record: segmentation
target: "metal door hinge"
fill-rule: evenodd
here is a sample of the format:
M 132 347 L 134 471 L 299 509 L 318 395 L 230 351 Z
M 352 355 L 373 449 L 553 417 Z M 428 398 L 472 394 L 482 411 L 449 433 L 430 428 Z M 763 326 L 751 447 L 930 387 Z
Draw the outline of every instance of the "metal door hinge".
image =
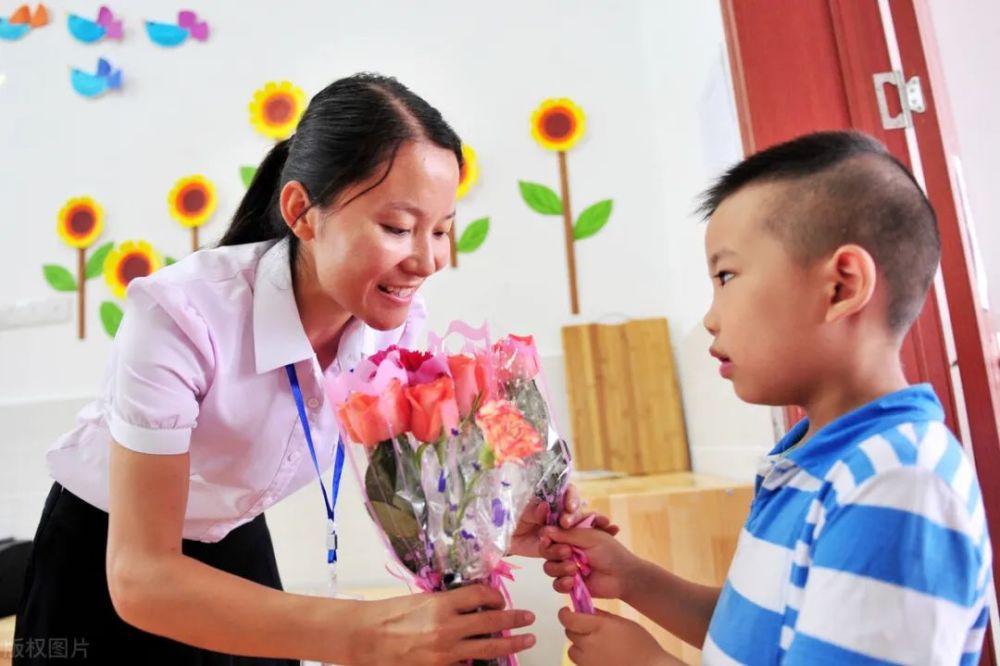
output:
M 882 123 L 883 129 L 896 129 L 912 127 L 912 113 L 922 113 L 926 111 L 925 99 L 923 94 L 921 81 L 919 76 L 914 76 L 907 81 L 901 71 L 875 73 L 873 77 L 873 81 Z M 902 111 L 897 117 L 890 116 L 885 90 L 886 84 L 894 86 L 897 92 Z

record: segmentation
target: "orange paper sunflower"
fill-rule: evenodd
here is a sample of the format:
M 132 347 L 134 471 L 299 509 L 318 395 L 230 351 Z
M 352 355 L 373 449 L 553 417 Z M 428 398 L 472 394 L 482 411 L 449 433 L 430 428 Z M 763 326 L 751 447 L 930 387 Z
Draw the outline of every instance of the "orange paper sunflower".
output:
M 462 199 L 468 192 L 471 187 L 477 182 L 479 175 L 479 170 L 476 152 L 469 145 L 462 143 L 462 152 L 464 163 L 460 173 L 460 179 L 457 191 L 457 198 Z
M 288 81 L 277 82 L 269 82 L 255 92 L 252 100 L 249 105 L 250 122 L 257 131 L 267 137 L 278 140 L 285 139 L 293 133 L 306 106 L 306 99 L 302 90 Z
M 168 203 L 171 216 L 183 226 L 189 228 L 193 228 L 203 225 L 215 211 L 216 205 L 216 193 L 215 188 L 211 181 L 200 175 L 193 175 L 179 179 L 176 183 L 168 196 Z
M 103 230 L 103 209 L 91 197 L 77 197 L 69 200 L 58 213 L 57 232 L 64 242 L 73 248 L 82 249 L 88 248 L 99 237 Z
M 566 98 L 545 100 L 533 113 L 531 119 L 531 125 L 532 135 L 543 148 L 554 151 L 567 151 L 575 145 L 583 135 L 585 130 L 585 115 L 582 109 L 571 100 Z
M 104 266 L 104 277 L 109 287 L 115 296 L 120 299 L 124 299 L 128 284 L 136 278 L 148 276 L 163 266 L 163 260 L 147 241 L 126 241 L 109 253 Z
M 215 211 L 217 202 L 215 188 L 212 182 L 200 175 L 193 175 L 179 179 L 169 194 L 167 199 L 170 215 L 183 226 L 191 229 L 192 241 L 192 251 L 197 251 L 199 247 L 198 236 L 198 228 L 206 222 Z

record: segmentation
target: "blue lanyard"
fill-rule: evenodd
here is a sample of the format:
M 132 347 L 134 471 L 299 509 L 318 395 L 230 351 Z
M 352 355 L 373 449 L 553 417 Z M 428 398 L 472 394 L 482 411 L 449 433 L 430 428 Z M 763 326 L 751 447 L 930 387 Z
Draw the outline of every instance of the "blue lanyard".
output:
M 336 454 L 331 485 L 332 494 L 328 496 L 322 477 L 300 386 L 294 365 L 290 364 L 285 366 L 297 407 L 299 416 L 312 459 L 319 479 L 324 502 L 327 511 L 329 532 L 328 537 L 328 564 L 334 565 L 337 561 L 337 539 L 335 521 L 335 511 L 344 463 L 344 445 L 339 435 L 336 447 Z

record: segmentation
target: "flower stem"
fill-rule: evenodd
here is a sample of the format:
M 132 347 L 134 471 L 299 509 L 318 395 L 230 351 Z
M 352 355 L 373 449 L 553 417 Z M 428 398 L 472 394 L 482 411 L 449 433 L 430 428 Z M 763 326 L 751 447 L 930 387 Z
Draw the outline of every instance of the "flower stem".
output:
M 466 485 L 463 494 L 457 513 L 459 524 L 472 499 L 472 491 L 483 474 L 483 470 L 481 469 L 476 471 L 470 480 Z
M 572 314 L 579 314 L 579 309 L 573 223 L 571 207 L 566 151 L 558 151 L 561 191 L 565 239 Z
M 84 248 L 78 248 L 78 273 L 77 277 L 78 297 L 78 339 L 83 340 L 85 336 L 85 283 L 86 259 L 85 255 L 86 251 Z
M 472 499 L 472 491 L 483 474 L 483 470 L 481 469 L 476 471 L 470 480 L 465 486 L 462 498 L 455 516 L 455 521 L 452 530 L 452 541 L 449 551 L 449 556 L 454 568 L 458 569 L 457 556 L 457 547 L 459 538 L 463 538 L 460 533 L 456 535 L 455 532 L 459 532 L 465 512 Z
M 454 269 L 458 267 L 458 261 L 457 246 L 455 226 L 454 220 L 449 231 L 451 265 Z

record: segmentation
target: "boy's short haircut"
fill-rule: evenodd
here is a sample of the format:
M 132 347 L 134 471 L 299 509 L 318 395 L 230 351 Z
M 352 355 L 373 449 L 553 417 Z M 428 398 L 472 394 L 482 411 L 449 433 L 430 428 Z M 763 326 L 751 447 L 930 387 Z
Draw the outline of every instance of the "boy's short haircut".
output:
M 907 168 L 875 139 L 863 133 L 851 131 L 830 131 L 806 135 L 754 154 L 728 170 L 703 195 L 699 211 L 708 219 L 724 200 L 751 183 L 788 183 L 767 215 L 766 226 L 782 240 L 794 258 L 806 264 L 827 256 L 845 244 L 858 244 L 870 253 L 888 288 L 887 322 L 895 334 L 903 334 L 918 316 L 936 271 L 940 255 L 940 242 L 935 214 L 923 191 Z

